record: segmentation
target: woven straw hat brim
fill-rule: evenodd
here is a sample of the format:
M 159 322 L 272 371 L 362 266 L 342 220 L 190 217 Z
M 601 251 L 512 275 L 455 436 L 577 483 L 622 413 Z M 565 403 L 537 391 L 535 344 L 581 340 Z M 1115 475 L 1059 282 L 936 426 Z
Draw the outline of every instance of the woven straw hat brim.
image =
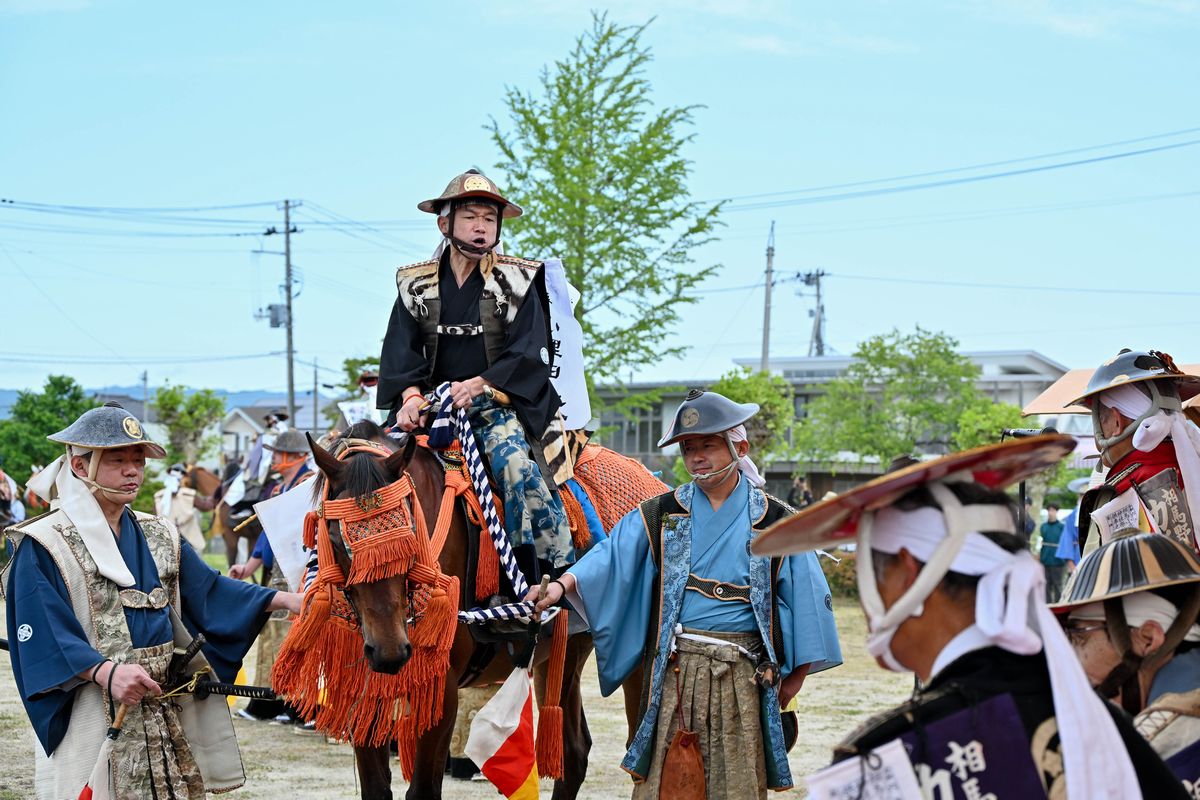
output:
M 863 512 L 876 510 L 890 505 L 912 489 L 960 473 L 969 473 L 974 481 L 992 489 L 1001 489 L 1016 483 L 1053 465 L 1069 454 L 1076 447 L 1076 440 L 1069 435 L 1052 434 L 1013 440 L 980 447 L 912 465 L 872 480 L 841 494 L 810 506 L 768 528 L 752 541 L 751 550 L 758 555 L 773 556 L 815 550 L 857 538 L 859 520 Z

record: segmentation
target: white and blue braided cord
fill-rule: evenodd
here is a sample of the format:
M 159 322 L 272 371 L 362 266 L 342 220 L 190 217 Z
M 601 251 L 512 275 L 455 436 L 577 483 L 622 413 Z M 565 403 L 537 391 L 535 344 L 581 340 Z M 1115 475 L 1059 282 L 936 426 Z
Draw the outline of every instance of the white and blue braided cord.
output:
M 451 425 L 460 443 L 470 479 L 479 499 L 486 527 L 501 564 L 517 596 L 522 597 L 528 592 L 528 583 L 518 566 L 507 535 L 500 522 L 488 477 L 465 409 L 454 409 L 448 381 L 435 389 L 434 398 L 437 409 L 430 431 L 431 440 L 448 442 L 451 438 L 449 429 Z M 525 601 L 484 609 L 479 608 L 458 612 L 459 622 L 478 623 L 494 620 L 529 620 L 533 614 L 534 604 Z M 543 612 L 542 621 L 548 620 L 555 610 Z

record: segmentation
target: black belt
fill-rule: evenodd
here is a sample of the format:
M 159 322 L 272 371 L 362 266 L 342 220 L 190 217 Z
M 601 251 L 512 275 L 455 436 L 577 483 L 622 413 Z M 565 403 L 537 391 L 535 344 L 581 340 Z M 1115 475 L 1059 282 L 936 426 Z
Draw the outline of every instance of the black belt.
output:
M 483 325 L 461 325 L 457 324 L 445 325 L 439 324 L 436 328 L 437 333 L 441 334 L 457 336 L 471 336 L 478 335 L 483 333 Z
M 720 601 L 741 602 L 750 603 L 750 587 L 746 585 L 741 585 L 701 578 L 693 574 L 689 574 L 685 589 L 690 589 L 712 599 Z

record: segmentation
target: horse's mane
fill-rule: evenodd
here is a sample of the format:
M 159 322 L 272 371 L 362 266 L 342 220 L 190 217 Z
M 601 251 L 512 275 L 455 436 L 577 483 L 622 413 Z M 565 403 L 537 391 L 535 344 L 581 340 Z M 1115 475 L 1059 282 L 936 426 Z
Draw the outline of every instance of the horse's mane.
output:
M 385 472 L 377 458 L 368 453 L 353 453 L 343 462 L 345 466 L 341 476 L 342 490 L 355 497 L 368 494 L 390 483 L 390 478 Z M 369 420 L 363 420 L 351 426 L 339 436 L 335 442 L 347 439 L 359 439 L 376 442 L 387 439 L 387 435 L 379 425 Z M 313 487 L 314 497 L 320 499 L 323 495 L 327 478 L 323 472 L 319 471 Z

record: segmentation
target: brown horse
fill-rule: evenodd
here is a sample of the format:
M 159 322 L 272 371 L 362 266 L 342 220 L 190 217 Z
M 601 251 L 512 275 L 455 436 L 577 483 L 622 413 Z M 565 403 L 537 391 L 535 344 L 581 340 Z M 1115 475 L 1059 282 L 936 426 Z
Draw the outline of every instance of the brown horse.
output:
M 322 475 L 314 491 L 323 491 L 322 482 L 328 481 L 328 499 L 366 498 L 408 473 L 419 500 L 428 531 L 435 529 L 444 489 L 445 471 L 433 453 L 417 446 L 414 438 L 409 436 L 402 447 L 368 423 L 361 423 L 347 432 L 347 438 L 367 439 L 393 452 L 387 459 L 366 452 L 352 454 L 340 461 L 314 442 L 313 453 Z M 360 623 L 365 660 L 373 671 L 396 675 L 412 655 L 408 626 L 409 587 L 406 573 L 391 578 L 345 586 L 344 592 Z M 442 798 L 442 781 L 457 710 L 458 691 L 479 648 L 466 625 L 456 628 L 441 703 L 440 721 L 418 737 L 407 799 Z M 589 634 L 583 633 L 568 637 L 560 698 L 563 715 L 563 777 L 555 782 L 554 799 L 575 798 L 585 777 L 591 740 L 581 702 L 580 673 L 593 645 Z M 363 799 L 392 799 L 389 747 L 354 744 Z M 460 504 L 455 503 L 447 539 L 438 559 L 442 572 L 465 583 L 467 573 L 468 525 Z M 502 682 L 515 667 L 505 648 L 500 647 L 467 685 L 487 685 Z M 329 520 L 329 535 L 339 568 L 349 576 L 351 565 L 337 520 Z M 544 637 L 535 649 L 534 664 L 541 664 L 548 658 L 551 642 Z M 544 681 L 538 680 L 539 707 L 544 697 Z
M 192 464 L 187 469 L 182 485 L 195 489 L 197 493 L 195 506 L 199 511 L 213 511 L 209 530 L 204 534 L 208 540 L 220 535 L 225 544 L 228 563 L 230 567 L 237 563 L 239 539 L 247 539 L 251 548 L 261 531 L 261 527 L 256 520 L 235 532 L 237 522 L 231 519 L 232 510 L 228 503 L 222 502 L 224 493 L 228 488 L 223 480 L 215 473 L 205 468 Z

